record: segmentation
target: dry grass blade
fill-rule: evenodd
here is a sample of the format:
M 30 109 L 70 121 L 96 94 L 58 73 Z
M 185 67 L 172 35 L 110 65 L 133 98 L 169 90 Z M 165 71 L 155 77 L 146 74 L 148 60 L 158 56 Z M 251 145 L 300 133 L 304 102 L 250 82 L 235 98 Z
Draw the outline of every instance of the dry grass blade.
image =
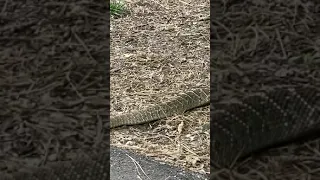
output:
M 195 87 L 209 87 L 209 22 L 203 19 L 209 16 L 210 9 L 208 0 L 194 1 L 162 1 L 132 0 L 125 3 L 131 14 L 124 18 L 112 19 L 111 24 L 111 110 L 112 115 L 138 110 L 170 99 L 178 93 L 187 91 Z M 117 129 L 111 132 L 111 141 L 114 145 L 128 148 L 171 164 L 199 172 L 209 172 L 209 132 L 204 130 L 203 125 L 209 123 L 209 108 L 205 107 L 184 116 L 173 117 L 153 123 L 148 125 Z M 184 121 L 183 128 L 179 129 L 180 121 Z

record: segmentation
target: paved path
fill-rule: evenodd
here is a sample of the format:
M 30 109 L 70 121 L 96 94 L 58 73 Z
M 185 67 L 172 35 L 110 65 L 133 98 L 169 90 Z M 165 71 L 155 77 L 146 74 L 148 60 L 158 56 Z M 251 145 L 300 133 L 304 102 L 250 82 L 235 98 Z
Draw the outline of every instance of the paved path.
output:
M 209 178 L 204 176 L 204 175 L 187 172 L 184 170 L 161 163 L 154 160 L 150 158 L 133 153 L 133 152 L 114 147 L 110 147 L 110 180 L 208 180 Z

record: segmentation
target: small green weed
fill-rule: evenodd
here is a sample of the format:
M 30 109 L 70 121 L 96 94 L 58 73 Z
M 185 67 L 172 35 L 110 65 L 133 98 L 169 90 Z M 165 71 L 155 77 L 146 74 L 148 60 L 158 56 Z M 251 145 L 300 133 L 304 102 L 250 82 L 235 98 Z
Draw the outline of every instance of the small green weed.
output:
M 124 14 L 126 10 L 126 8 L 123 2 L 122 2 L 118 0 L 119 1 L 111 1 L 110 4 L 110 12 L 111 16 L 119 16 Z

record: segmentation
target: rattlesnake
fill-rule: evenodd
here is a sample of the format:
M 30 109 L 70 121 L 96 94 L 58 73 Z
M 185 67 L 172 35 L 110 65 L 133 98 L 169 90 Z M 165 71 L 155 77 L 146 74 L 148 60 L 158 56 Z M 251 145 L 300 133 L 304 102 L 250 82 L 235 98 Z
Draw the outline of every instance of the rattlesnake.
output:
M 276 88 L 267 90 L 224 102 L 215 102 L 211 104 L 211 137 L 212 143 L 211 154 L 211 158 L 214 162 L 224 166 L 229 166 L 238 155 L 241 157 L 250 154 L 250 153 L 277 143 L 288 141 L 303 134 L 319 128 L 320 124 L 320 95 L 318 91 L 315 87 L 300 87 Z M 140 124 L 163 118 L 178 113 L 182 113 L 187 110 L 210 103 L 210 92 L 209 88 L 200 88 L 193 91 L 190 91 L 179 96 L 174 100 L 151 107 L 141 111 L 136 111 L 128 114 L 117 116 L 111 119 L 110 126 L 112 128 L 124 125 L 129 125 Z
M 143 110 L 137 111 L 132 112 L 127 114 L 111 117 L 110 122 L 110 128 L 113 128 L 125 125 L 130 125 L 141 124 L 171 116 L 175 114 L 180 114 L 188 110 L 201 106 L 205 105 L 210 103 L 210 88 L 197 88 L 192 91 L 187 92 L 182 94 L 176 98 L 170 101 L 162 103 L 152 107 Z
M 314 87 L 307 86 L 301 87 L 281 88 L 275 88 L 243 97 L 242 100 L 232 100 L 222 103 L 216 103 L 211 106 L 211 158 L 212 162 L 222 166 L 230 166 L 237 157 L 242 157 L 248 155 L 253 152 L 280 143 L 294 140 L 294 139 L 320 129 L 320 91 Z
M 217 163 L 223 166 L 229 166 L 236 157 L 242 157 L 262 148 L 298 137 L 304 134 L 320 128 L 320 91 L 314 87 L 292 87 L 290 88 L 275 88 L 270 90 L 266 90 L 239 98 L 223 102 L 211 102 L 211 148 L 210 152 L 212 162 Z M 125 125 L 131 125 L 145 123 L 188 110 L 200 106 L 210 103 L 210 92 L 209 88 L 201 88 L 186 93 L 179 96 L 173 100 L 141 111 L 137 111 L 130 114 L 118 116 L 111 119 L 109 127 L 113 128 Z M 58 177 L 65 179 L 62 177 L 85 177 L 90 180 L 105 176 L 108 168 L 108 154 L 97 157 L 98 161 L 77 159 L 67 164 L 59 163 L 54 167 L 49 167 L 47 171 L 42 168 L 32 171 L 33 177 Z M 13 178 L 7 178 L 10 180 L 19 180 L 17 174 L 13 174 Z M 27 179 L 25 175 L 19 175 L 20 179 Z M 101 171 L 90 172 L 93 169 L 101 169 Z M 77 171 L 80 169 L 89 169 L 89 171 Z M 87 173 L 91 173 L 90 177 Z

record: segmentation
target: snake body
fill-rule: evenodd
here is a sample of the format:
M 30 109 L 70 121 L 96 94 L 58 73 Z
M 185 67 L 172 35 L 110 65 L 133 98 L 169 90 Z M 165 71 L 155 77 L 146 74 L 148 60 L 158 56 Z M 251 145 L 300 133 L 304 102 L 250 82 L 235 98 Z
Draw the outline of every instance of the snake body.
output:
M 210 152 L 212 161 L 226 167 L 231 164 L 236 157 L 242 157 L 255 151 L 273 144 L 293 139 L 311 131 L 320 129 L 320 91 L 313 87 L 295 87 L 293 88 L 278 88 L 264 91 L 233 100 L 222 102 L 211 102 L 211 148 Z M 116 116 L 110 120 L 110 128 L 120 127 L 118 126 L 140 124 L 149 122 L 189 110 L 210 103 L 210 88 L 200 88 L 183 94 L 172 100 L 141 111 L 137 111 L 124 115 Z M 49 166 L 46 168 L 40 168 L 27 174 L 14 174 L 7 180 L 32 179 L 42 179 L 48 177 L 64 179 L 85 178 L 89 180 L 98 179 L 106 179 L 109 166 L 108 162 L 109 156 L 105 154 L 97 157 L 97 160 L 79 159 L 65 163 L 61 162 L 54 166 Z
M 201 106 L 205 105 L 210 103 L 210 88 L 198 88 L 191 91 L 189 91 L 180 95 L 176 98 L 170 101 L 162 103 L 146 109 L 132 112 L 127 114 L 111 117 L 110 122 L 110 128 L 113 128 L 125 125 L 132 125 L 141 124 L 153 121 L 174 115 L 175 114 L 179 114 L 183 113 L 188 110 Z
M 320 92 L 314 87 L 295 87 L 291 88 L 276 88 L 268 91 L 256 93 L 245 97 L 241 100 L 232 101 L 221 103 L 217 103 L 211 106 L 211 157 L 211 161 L 221 166 L 230 166 L 237 157 L 242 157 L 259 150 L 265 148 L 281 143 L 294 140 L 294 139 L 320 129 Z
M 236 157 L 242 157 L 260 149 L 279 143 L 291 140 L 304 134 L 320 128 L 320 92 L 314 87 L 301 87 L 277 88 L 262 91 L 224 102 L 211 102 L 211 158 L 214 162 L 224 166 L 229 166 Z M 117 116 L 111 119 L 111 128 L 126 125 L 142 124 L 176 114 L 181 113 L 199 106 L 202 106 L 210 103 L 210 92 L 209 88 L 201 88 L 183 94 L 172 100 L 141 111 L 136 111 L 128 114 Z

